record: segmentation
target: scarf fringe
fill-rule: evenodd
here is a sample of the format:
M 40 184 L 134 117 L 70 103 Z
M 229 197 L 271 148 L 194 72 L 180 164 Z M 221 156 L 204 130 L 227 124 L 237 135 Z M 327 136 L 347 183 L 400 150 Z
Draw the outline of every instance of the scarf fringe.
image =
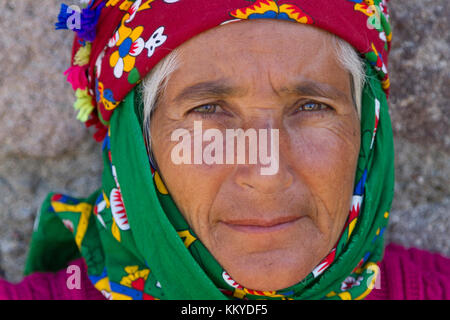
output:
M 74 109 L 78 111 L 77 119 L 85 123 L 86 127 L 94 126 L 96 130 L 93 136 L 94 139 L 99 142 L 103 141 L 107 134 L 108 127 L 101 122 L 98 116 L 94 111 L 96 107 L 95 98 L 90 94 L 88 89 L 89 83 L 87 73 L 91 54 L 92 44 L 96 37 L 96 29 L 101 12 L 106 3 L 100 2 L 94 9 L 94 1 L 85 1 L 82 2 L 82 9 L 64 4 L 61 4 L 60 10 L 55 27 L 56 30 L 71 30 L 76 33 L 81 45 L 73 57 L 72 64 L 64 73 L 72 87 L 75 92 L 76 100 L 73 105 Z
M 85 122 L 86 127 L 88 128 L 92 126 L 95 127 L 96 130 L 93 136 L 94 139 L 98 142 L 102 142 L 105 138 L 107 136 L 108 130 L 108 126 L 104 125 L 100 120 L 98 116 L 94 111 L 90 116 L 90 119 Z
M 78 89 L 85 90 L 87 87 L 88 83 L 86 75 L 87 69 L 87 65 L 85 66 L 81 66 L 75 65 L 70 67 L 64 72 L 65 77 L 66 75 L 67 77 L 67 81 L 71 84 L 74 91 Z
M 76 31 L 79 37 L 87 41 L 93 41 L 96 36 L 96 29 L 100 14 L 105 4 L 103 2 L 94 9 L 91 9 L 92 3 L 86 8 L 82 9 L 81 16 L 81 29 L 78 31 Z
M 77 119 L 81 121 L 82 122 L 86 122 L 94 109 L 93 98 L 89 95 L 88 90 L 88 89 L 83 90 L 78 88 L 75 92 L 76 98 L 77 98 L 74 104 L 74 109 L 79 111 L 77 117 Z
M 58 20 L 55 24 L 55 29 L 58 30 L 68 30 L 68 20 L 73 14 L 73 12 L 68 10 L 69 8 L 69 6 L 63 3 L 62 2 L 60 9 L 60 11 L 58 15 Z
M 85 42 L 85 45 L 80 47 L 76 53 L 74 57 L 73 64 L 76 65 L 83 66 L 88 64 L 90 58 L 92 45 L 91 42 Z
M 94 10 L 92 7 L 93 1 L 85 8 L 81 9 L 81 11 L 77 11 L 75 7 L 69 6 L 63 3 L 61 4 L 60 11 L 58 15 L 58 20 L 55 24 L 55 30 L 72 30 L 77 33 L 78 37 L 87 41 L 93 41 L 96 36 L 96 29 L 100 14 L 104 6 L 104 2 L 100 3 Z M 69 27 L 69 22 L 75 22 L 75 25 Z

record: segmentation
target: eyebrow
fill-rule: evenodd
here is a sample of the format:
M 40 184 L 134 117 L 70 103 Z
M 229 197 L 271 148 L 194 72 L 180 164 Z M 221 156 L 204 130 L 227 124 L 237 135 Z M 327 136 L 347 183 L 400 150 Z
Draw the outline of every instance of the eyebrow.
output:
M 184 100 L 196 100 L 208 98 L 210 99 L 212 98 L 216 99 L 221 98 L 240 95 L 244 94 L 246 90 L 230 85 L 227 81 L 223 80 L 216 80 L 214 81 L 210 81 L 200 82 L 192 85 L 185 88 L 174 98 L 173 102 L 178 102 Z
M 282 92 L 286 92 L 294 94 L 301 96 L 309 96 L 326 98 L 334 100 L 342 100 L 351 104 L 354 101 L 349 100 L 349 96 L 339 89 L 333 86 L 328 84 L 311 81 L 302 81 L 302 82 L 295 84 L 290 88 L 284 87 L 279 90 Z
M 185 100 L 218 99 L 233 96 L 244 95 L 247 90 L 230 85 L 226 80 L 221 79 L 219 80 L 200 82 L 189 86 L 183 89 L 173 100 L 173 102 L 179 102 Z M 304 80 L 289 87 L 283 87 L 277 91 L 282 93 L 293 94 L 300 96 L 320 97 L 335 100 L 342 100 L 349 103 L 354 102 L 349 99 L 348 95 L 339 89 L 331 85 L 308 80 Z

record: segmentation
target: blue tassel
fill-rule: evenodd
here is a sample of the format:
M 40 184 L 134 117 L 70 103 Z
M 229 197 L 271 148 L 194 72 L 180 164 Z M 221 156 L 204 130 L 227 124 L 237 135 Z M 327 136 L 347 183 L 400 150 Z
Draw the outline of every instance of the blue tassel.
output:
M 67 5 L 63 3 L 61 5 L 60 12 L 58 16 L 58 22 L 55 23 L 55 26 L 56 30 L 68 29 L 67 25 L 67 21 L 68 19 L 72 14 L 73 13 L 68 13 L 68 5 Z
M 93 0 L 87 7 L 81 10 L 80 17 L 80 23 L 79 28 L 72 29 L 77 33 L 78 37 L 86 41 L 92 42 L 96 36 L 96 29 L 99 18 L 102 10 L 105 4 L 106 3 L 102 2 L 94 9 L 92 10 Z M 63 3 L 61 5 L 60 12 L 58 16 L 58 20 L 55 24 L 56 30 L 68 30 L 68 19 L 74 14 L 74 10 L 70 10 L 69 6 Z
M 91 42 L 95 39 L 96 35 L 96 29 L 99 18 L 102 10 L 105 4 L 103 1 L 98 7 L 91 11 L 91 4 L 86 8 L 82 9 L 81 16 L 81 29 L 76 31 L 79 37 L 87 41 Z

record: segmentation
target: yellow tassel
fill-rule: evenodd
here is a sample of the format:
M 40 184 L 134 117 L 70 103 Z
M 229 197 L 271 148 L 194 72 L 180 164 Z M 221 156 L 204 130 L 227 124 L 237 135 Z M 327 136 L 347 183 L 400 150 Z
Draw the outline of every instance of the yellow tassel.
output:
M 74 57 L 74 65 L 82 66 L 88 64 L 89 62 L 91 51 L 92 46 L 90 42 L 86 42 L 86 45 L 79 48 Z
M 75 93 L 76 95 L 76 100 L 74 104 L 74 108 L 75 110 L 79 110 L 77 117 L 77 119 L 81 121 L 81 122 L 85 122 L 87 121 L 90 114 L 94 109 L 94 107 L 92 103 L 92 98 L 88 93 L 88 89 L 83 90 L 79 89 L 77 89 Z

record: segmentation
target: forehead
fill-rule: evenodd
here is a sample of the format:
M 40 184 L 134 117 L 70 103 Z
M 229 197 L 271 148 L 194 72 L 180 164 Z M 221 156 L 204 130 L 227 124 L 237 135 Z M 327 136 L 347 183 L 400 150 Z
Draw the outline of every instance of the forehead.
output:
M 292 22 L 265 19 L 234 22 L 220 26 L 198 35 L 183 44 L 177 49 L 179 53 L 179 67 L 170 80 L 175 86 L 190 85 L 200 82 L 224 79 L 237 85 L 245 86 L 246 83 L 253 82 L 269 77 L 272 85 L 277 86 L 281 89 L 290 82 L 309 81 L 321 83 L 335 87 L 343 92 L 350 92 L 348 72 L 338 62 L 333 44 L 333 35 L 317 28 Z

